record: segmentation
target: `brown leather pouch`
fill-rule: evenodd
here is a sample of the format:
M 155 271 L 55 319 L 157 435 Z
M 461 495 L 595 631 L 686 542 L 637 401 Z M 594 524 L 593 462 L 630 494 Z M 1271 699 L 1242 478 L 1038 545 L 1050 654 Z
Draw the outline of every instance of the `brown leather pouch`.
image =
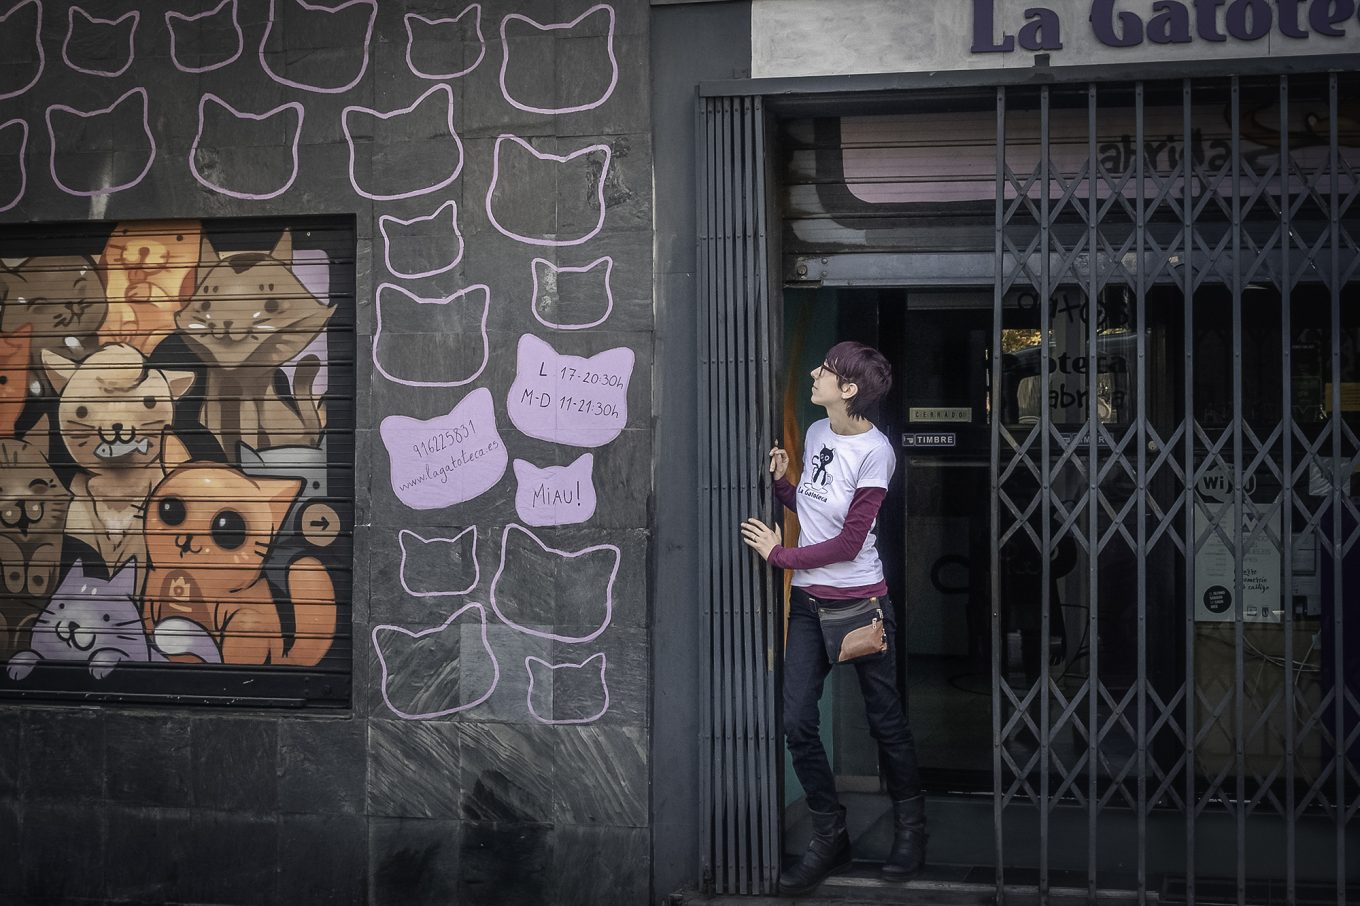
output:
M 848 663 L 884 654 L 888 648 L 883 612 L 877 597 L 830 604 L 819 604 L 817 609 L 824 643 L 830 664 Z

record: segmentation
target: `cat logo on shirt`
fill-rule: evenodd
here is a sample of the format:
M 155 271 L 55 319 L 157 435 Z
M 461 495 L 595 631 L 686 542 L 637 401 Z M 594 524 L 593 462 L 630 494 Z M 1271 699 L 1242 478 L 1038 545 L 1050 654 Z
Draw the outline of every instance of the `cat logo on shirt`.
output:
M 830 481 L 830 477 L 827 471 L 827 467 L 834 458 L 834 451 L 824 445 L 813 460 L 815 467 L 810 480 L 813 483 L 820 483 L 824 488 Z

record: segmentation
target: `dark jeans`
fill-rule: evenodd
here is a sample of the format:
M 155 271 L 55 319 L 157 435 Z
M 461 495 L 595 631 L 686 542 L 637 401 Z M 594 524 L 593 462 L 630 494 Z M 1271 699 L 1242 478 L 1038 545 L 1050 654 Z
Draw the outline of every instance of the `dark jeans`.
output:
M 821 812 L 834 811 L 838 806 L 833 773 L 819 734 L 819 703 L 825 680 L 831 669 L 821 635 L 815 600 L 796 587 L 791 596 L 784 671 L 783 712 L 786 739 L 796 774 L 805 791 L 809 808 Z M 894 801 L 910 798 L 920 793 L 920 779 L 911 729 L 896 686 L 895 616 L 890 600 L 881 597 L 890 646 L 884 655 L 848 665 L 856 671 L 864 700 L 870 730 L 878 744 L 880 760 L 886 775 L 889 794 Z

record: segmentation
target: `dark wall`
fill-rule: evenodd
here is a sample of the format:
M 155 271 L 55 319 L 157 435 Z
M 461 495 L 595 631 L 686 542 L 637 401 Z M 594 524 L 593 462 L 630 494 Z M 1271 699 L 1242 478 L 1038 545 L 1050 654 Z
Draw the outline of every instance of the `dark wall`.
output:
M 647 5 L 554 0 L 468 4 L 347 2 L 332 14 L 291 0 L 227 0 L 225 4 L 67 3 L 27 0 L 0 27 L 0 223 L 341 215 L 355 219 L 355 457 L 351 707 L 339 711 L 125 704 L 0 704 L 0 833 L 11 869 L 0 873 L 0 901 L 116 900 L 221 903 L 634 903 L 649 897 L 649 510 L 653 441 L 653 217 Z
M 656 427 L 658 448 L 653 608 L 653 765 L 654 889 L 660 894 L 700 882 L 700 703 L 703 648 L 699 534 L 698 453 L 698 324 L 700 313 L 696 284 L 697 214 L 695 117 L 698 85 L 702 81 L 750 77 L 750 3 L 745 1 L 653 6 L 652 12 L 652 98 L 657 210 L 656 311 L 657 322 Z

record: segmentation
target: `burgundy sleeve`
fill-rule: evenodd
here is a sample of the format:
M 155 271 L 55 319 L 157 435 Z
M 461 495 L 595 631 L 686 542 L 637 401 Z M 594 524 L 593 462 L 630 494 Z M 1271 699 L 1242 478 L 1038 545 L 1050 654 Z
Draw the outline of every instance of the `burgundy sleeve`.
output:
M 776 499 L 782 504 L 785 509 L 796 512 L 797 508 L 797 499 L 796 490 L 792 484 L 788 482 L 787 477 L 781 477 L 774 482 L 773 486 Z
M 852 560 L 858 555 L 886 495 L 886 489 L 879 487 L 864 487 L 856 490 L 849 507 L 841 532 L 834 538 L 807 547 L 787 548 L 777 544 L 771 551 L 767 561 L 772 565 L 782 569 L 811 569 Z

